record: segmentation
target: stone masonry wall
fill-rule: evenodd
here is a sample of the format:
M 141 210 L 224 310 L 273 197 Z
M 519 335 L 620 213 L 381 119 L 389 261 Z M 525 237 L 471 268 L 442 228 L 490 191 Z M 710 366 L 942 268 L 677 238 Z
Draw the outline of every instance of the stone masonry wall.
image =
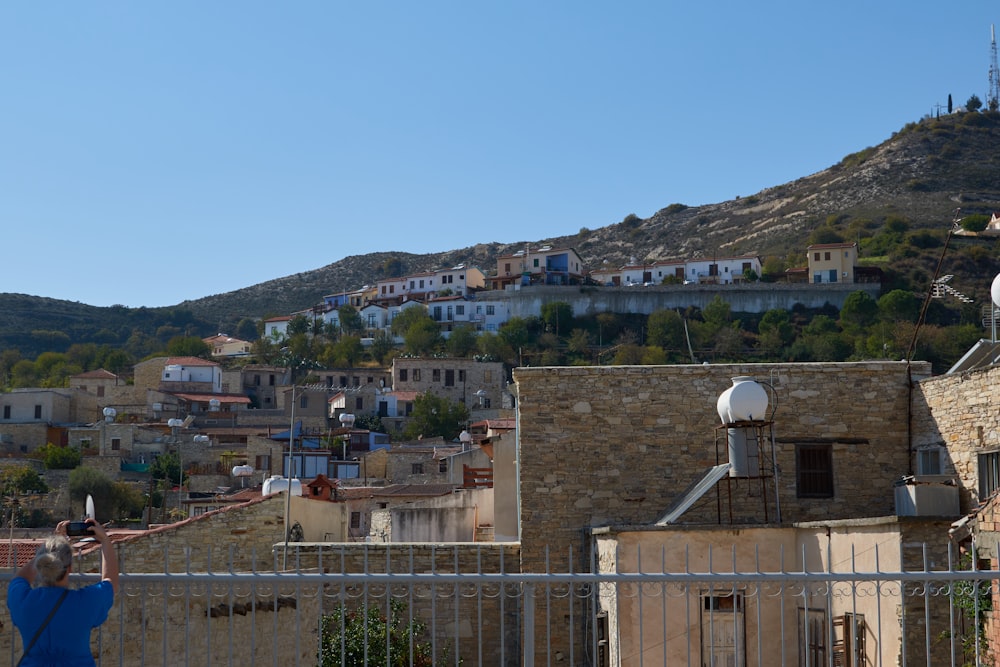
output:
M 860 363 L 770 364 L 571 368 L 519 368 L 513 372 L 519 396 L 522 567 L 526 572 L 543 570 L 548 546 L 550 568 L 567 567 L 571 552 L 575 563 L 587 562 L 583 549 L 585 531 L 591 526 L 653 524 L 691 483 L 717 462 L 717 399 L 736 376 L 752 376 L 773 386 L 775 452 L 780 473 L 778 488 L 783 522 L 894 514 L 893 484 L 909 467 L 907 420 L 909 398 L 907 365 L 899 362 Z M 829 442 L 833 448 L 834 498 L 797 498 L 795 446 L 796 442 Z M 762 523 L 763 500 L 769 503 L 769 522 L 776 520 L 772 479 L 762 497 L 759 481 L 732 480 L 734 522 Z M 713 491 L 681 518 L 681 523 L 718 521 L 717 494 Z M 913 375 L 919 379 L 929 374 L 929 364 L 914 364 Z M 729 522 L 729 498 L 723 497 L 723 523 Z M 723 440 L 721 462 L 727 458 Z
M 956 475 L 961 483 L 961 510 L 969 513 L 980 501 L 978 490 L 978 455 L 1000 450 L 1000 397 L 995 390 L 1000 378 L 1000 367 L 991 367 L 959 374 L 939 376 L 919 382 L 915 388 L 914 405 L 914 448 L 938 444 L 946 449 L 941 472 Z
M 737 376 L 750 376 L 770 385 L 775 458 L 779 472 L 777 486 L 782 522 L 889 515 L 894 513 L 893 482 L 909 471 L 908 428 L 911 373 L 918 380 L 930 374 L 929 363 L 909 365 L 899 362 L 767 364 L 607 367 L 518 368 L 513 371 L 519 399 L 519 463 L 521 503 L 521 565 L 524 572 L 589 570 L 588 529 L 600 525 L 652 525 L 709 468 L 728 459 L 724 435 L 716 401 Z M 776 519 L 775 480 L 722 480 L 681 516 L 680 523 L 774 523 Z M 832 498 L 798 498 L 796 445 L 821 442 L 832 448 L 834 494 Z M 569 651 L 569 629 L 562 628 L 553 635 L 550 651 Z M 556 619 L 570 614 L 570 609 L 557 600 L 551 612 Z
M 512 667 L 522 664 L 520 646 L 520 617 L 522 606 L 520 587 L 477 582 L 473 579 L 468 583 L 421 583 L 408 586 L 401 583 L 392 585 L 392 596 L 405 604 L 404 619 L 409 612 L 426 625 L 427 633 L 433 632 L 438 651 L 449 651 L 447 659 L 440 659 L 434 664 L 456 664 L 456 653 L 463 663 Z M 294 561 L 303 569 L 319 571 L 331 576 L 324 589 L 324 613 L 330 613 L 340 599 L 350 608 L 358 608 L 365 600 L 384 607 L 383 585 L 371 582 L 368 596 L 363 596 L 359 587 L 337 580 L 336 575 L 343 573 L 364 573 L 471 574 L 478 573 L 497 574 L 518 572 L 519 547 L 516 543 L 400 544 L 320 544 L 305 543 L 295 545 Z

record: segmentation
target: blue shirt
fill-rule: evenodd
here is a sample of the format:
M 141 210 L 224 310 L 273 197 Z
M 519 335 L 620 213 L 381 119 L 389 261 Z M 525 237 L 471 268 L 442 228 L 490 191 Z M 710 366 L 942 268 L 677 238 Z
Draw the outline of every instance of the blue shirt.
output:
M 109 581 L 104 581 L 78 589 L 69 590 L 63 602 L 21 664 L 24 667 L 64 666 L 69 667 L 91 667 L 96 664 L 92 654 L 90 640 L 91 630 L 104 622 L 113 603 L 113 587 Z M 56 604 L 64 589 L 57 586 L 32 588 L 27 580 L 16 576 L 9 584 L 7 602 L 13 622 L 21 632 L 22 646 L 27 646 Z

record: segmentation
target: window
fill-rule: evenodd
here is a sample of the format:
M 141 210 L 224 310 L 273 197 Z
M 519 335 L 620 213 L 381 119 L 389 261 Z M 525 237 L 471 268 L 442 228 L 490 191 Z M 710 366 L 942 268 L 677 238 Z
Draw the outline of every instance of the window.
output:
M 350 528 L 355 529 L 360 529 L 361 525 L 361 512 L 351 512 L 350 519 Z
M 82 438 L 80 442 L 80 448 L 83 450 L 90 448 L 91 444 L 91 440 L 88 438 Z
M 275 375 L 270 373 L 269 378 L 269 383 L 268 381 L 269 386 L 274 386 L 276 381 Z
M 419 282 L 419 286 L 421 289 L 425 287 L 424 281 L 422 278 Z
M 464 383 L 466 380 L 466 373 L 464 369 L 460 369 L 458 372 L 458 377 L 459 381 Z
M 439 462 L 439 473 L 447 473 L 448 469 L 448 463 L 447 459 L 442 458 Z
M 257 455 L 255 459 L 255 470 L 260 471 L 270 471 L 271 466 L 270 463 L 270 455 Z
M 359 410 L 359 411 L 363 409 L 363 402 L 364 404 L 363 397 L 359 397 L 361 396 L 355 398 L 355 410 Z
M 979 491 L 979 498 L 984 499 L 993 493 L 996 489 L 1000 488 L 1000 451 L 995 451 L 978 455 Z
M 830 261 L 831 259 L 831 253 L 829 252 L 825 252 L 824 255 L 824 260 L 826 261 Z
M 420 369 L 413 369 L 413 381 L 418 382 L 420 381 Z
M 490 398 L 488 398 L 484 397 L 483 399 L 482 397 L 482 407 L 485 409 L 489 409 L 491 406 L 491 402 Z
M 100 397 L 104 397 L 105 393 L 105 387 L 103 386 L 98 386 L 97 389 L 97 396 Z
M 486 308 L 486 315 L 491 316 L 495 314 L 495 306 L 493 305 L 487 305 Z
M 538 268 L 539 266 L 539 259 L 537 258 L 536 257 L 533 261 L 533 266 L 534 268 Z
M 308 396 L 303 394 L 300 398 L 300 403 L 299 407 L 302 409 L 306 409 L 308 406 Z
M 399 372 L 399 380 L 402 382 L 406 382 L 408 378 L 408 373 L 407 369 L 400 369 Z
M 446 369 L 445 374 L 445 380 L 444 385 L 450 387 L 455 385 L 455 375 L 454 370 Z
M 465 310 L 464 305 L 456 305 L 455 307 L 455 311 L 456 315 L 460 316 L 464 316 L 465 312 Z
M 3 419 L 10 419 L 11 417 L 11 406 L 6 404 L 3 408 Z
M 938 475 L 942 474 L 941 453 L 941 448 L 936 446 L 917 450 L 917 475 Z
M 411 466 L 411 474 L 423 474 L 424 470 L 423 469 L 423 463 L 412 463 Z
M 37 419 L 41 419 L 42 415 L 42 406 L 40 405 L 35 405 L 34 408 L 34 418 Z
M 119 451 L 121 448 L 121 438 L 115 437 L 111 439 L 111 451 Z
M 253 382 L 254 386 L 260 386 L 261 382 L 261 378 L 259 374 L 255 374 L 254 376 L 254 380 Z
M 815 252 L 813 257 L 814 261 L 819 261 L 820 259 L 820 254 L 819 252 Z
M 483 382 L 486 383 L 491 383 L 492 381 L 492 371 L 490 370 L 484 370 L 483 373 Z
M 432 372 L 432 381 L 435 382 L 440 382 L 441 378 L 441 373 L 440 369 L 433 369 Z
M 801 498 L 829 498 L 834 496 L 832 456 L 832 445 L 826 444 L 801 444 L 796 446 L 796 474 L 797 496 Z

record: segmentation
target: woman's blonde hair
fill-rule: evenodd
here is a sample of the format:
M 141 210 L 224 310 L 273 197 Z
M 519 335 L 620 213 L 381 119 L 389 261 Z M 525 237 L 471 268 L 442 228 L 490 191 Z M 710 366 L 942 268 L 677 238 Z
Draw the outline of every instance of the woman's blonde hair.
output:
M 35 586 L 52 586 L 62 579 L 69 569 L 72 562 L 72 548 L 68 539 L 61 535 L 52 535 L 38 548 L 34 562 L 37 576 L 34 582 Z

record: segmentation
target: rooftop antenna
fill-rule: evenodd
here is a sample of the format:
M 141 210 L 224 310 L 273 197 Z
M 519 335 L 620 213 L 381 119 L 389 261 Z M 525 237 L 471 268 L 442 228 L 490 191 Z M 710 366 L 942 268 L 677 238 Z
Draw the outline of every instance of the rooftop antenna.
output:
M 987 94 L 987 108 L 992 111 L 997 111 L 1000 107 L 1000 68 L 998 65 L 997 46 L 995 36 L 995 27 L 991 23 L 991 47 L 989 77 L 989 88 Z

